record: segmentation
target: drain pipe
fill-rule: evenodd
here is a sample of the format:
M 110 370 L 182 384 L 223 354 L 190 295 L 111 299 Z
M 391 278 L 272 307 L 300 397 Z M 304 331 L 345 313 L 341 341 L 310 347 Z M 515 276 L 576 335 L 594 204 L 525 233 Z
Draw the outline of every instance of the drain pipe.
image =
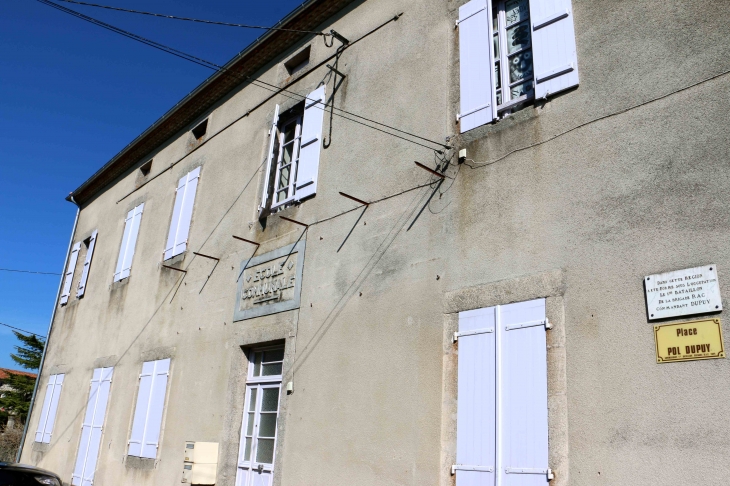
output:
M 16 463 L 19 463 L 29 427 L 30 419 L 32 413 L 43 368 L 44 362 L 50 339 L 53 323 L 59 303 L 61 291 L 65 277 L 66 266 L 67 267 L 79 217 L 80 207 L 71 194 L 68 199 L 77 206 L 77 210 L 64 264 L 55 302 L 49 324 L 47 334 L 45 346 L 42 354 L 38 372 L 31 399 L 28 414 L 26 418 L 24 427 L 18 451 L 16 455 Z

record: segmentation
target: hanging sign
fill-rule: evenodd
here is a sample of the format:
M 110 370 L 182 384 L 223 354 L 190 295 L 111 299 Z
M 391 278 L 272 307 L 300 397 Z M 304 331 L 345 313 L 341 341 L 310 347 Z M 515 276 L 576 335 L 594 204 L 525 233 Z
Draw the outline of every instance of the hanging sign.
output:
M 654 326 L 657 363 L 661 363 L 719 358 L 724 358 L 725 356 L 720 319 L 709 319 L 683 323 Z
M 687 269 L 647 276 L 644 280 L 648 315 L 650 320 L 662 319 L 680 316 L 722 311 L 722 303 L 718 281 L 716 264 Z

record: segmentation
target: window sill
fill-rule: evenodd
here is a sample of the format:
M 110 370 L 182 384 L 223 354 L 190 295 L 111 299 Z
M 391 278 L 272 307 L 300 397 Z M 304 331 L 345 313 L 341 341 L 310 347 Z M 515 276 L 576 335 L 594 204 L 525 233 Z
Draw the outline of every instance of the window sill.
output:
M 123 279 L 116 281 L 111 284 L 110 284 L 109 288 L 112 292 L 121 288 L 127 285 L 128 284 L 131 277 L 131 275 Z
M 150 470 L 155 469 L 156 459 L 138 457 L 134 456 L 126 455 L 125 466 L 127 469 Z
M 187 253 L 187 250 L 183 251 L 183 252 L 162 261 L 162 264 L 170 266 L 172 266 L 181 262 L 184 260 Z

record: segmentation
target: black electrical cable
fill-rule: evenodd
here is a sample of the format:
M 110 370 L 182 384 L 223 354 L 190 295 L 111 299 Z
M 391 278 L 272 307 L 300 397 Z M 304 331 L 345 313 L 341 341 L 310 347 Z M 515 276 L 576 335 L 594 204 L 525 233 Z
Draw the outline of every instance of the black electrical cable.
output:
M 47 336 L 31 332 L 17 327 L 13 326 L 0 322 L 0 325 L 28 334 L 44 338 L 44 340 Z
M 56 0 L 58 1 L 80 5 L 106 9 L 128 13 L 138 14 L 170 19 L 217 25 L 255 29 L 303 33 L 327 36 L 332 35 L 321 32 L 271 27 L 260 26 L 245 24 L 240 24 L 216 21 L 207 20 L 176 16 L 122 8 L 72 0 Z
M 308 99 L 306 96 L 280 88 L 275 85 L 231 72 L 222 66 L 173 48 L 122 29 L 57 4 L 49 0 L 36 0 L 41 3 L 116 33 L 184 59 L 206 68 L 234 76 L 239 79 L 251 81 L 255 86 L 277 93 L 286 92 L 299 97 L 303 100 Z M 447 149 L 451 148 L 450 146 L 407 132 L 377 121 L 335 107 L 334 109 L 355 117 L 360 118 L 412 137 L 420 139 Z M 419 143 L 347 117 L 339 113 L 335 113 L 337 116 L 420 146 L 431 149 L 432 148 Z M 324 110 L 326 108 L 317 106 L 317 108 Z
M 48 275 L 52 275 L 59 276 L 63 274 L 57 273 L 47 272 L 43 272 L 24 270 L 10 269 L 4 268 L 0 268 L 0 271 L 8 272 L 23 273 L 33 274 Z

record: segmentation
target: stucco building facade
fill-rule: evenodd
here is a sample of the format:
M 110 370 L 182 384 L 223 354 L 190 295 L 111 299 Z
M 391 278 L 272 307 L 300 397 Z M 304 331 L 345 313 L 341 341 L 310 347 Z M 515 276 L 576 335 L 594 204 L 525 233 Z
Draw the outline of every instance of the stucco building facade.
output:
M 172 109 L 68 197 L 79 208 L 21 460 L 53 470 L 71 484 L 166 484 L 273 485 L 600 485 L 713 484 L 730 477 L 730 439 L 723 428 L 730 415 L 730 369 L 725 357 L 658 364 L 654 326 L 716 318 L 726 336 L 730 330 L 721 308 L 656 320 L 646 306 L 647 276 L 688 268 L 713 267 L 721 303 L 730 293 L 729 215 L 730 4 L 722 1 L 493 1 L 311 0 L 276 26 L 339 36 L 271 30 Z

